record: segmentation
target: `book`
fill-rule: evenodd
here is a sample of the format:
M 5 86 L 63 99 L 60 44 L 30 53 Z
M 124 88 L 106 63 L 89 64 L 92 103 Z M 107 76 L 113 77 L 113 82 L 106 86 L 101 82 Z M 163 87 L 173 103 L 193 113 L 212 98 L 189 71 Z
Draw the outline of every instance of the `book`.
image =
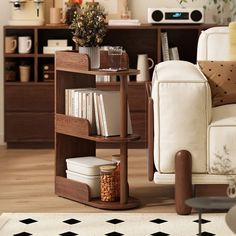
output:
M 140 21 L 137 19 L 111 19 L 113 20 L 109 20 L 108 23 L 109 26 L 122 25 L 128 25 L 126 26 L 131 25 L 141 25 Z
M 162 51 L 163 61 L 171 60 L 170 59 L 169 52 L 168 39 L 167 32 L 161 32 L 161 43 Z
M 178 48 L 177 47 L 173 47 L 171 48 L 170 49 L 170 59 L 173 60 L 179 60 L 180 59 L 179 56 Z
M 102 135 L 107 137 L 109 136 L 113 136 L 120 135 L 120 115 L 121 111 L 120 104 L 120 92 L 118 91 L 105 91 L 103 92 L 98 94 L 99 98 L 99 102 L 101 110 L 102 125 L 104 128 Z M 132 134 L 132 128 L 130 114 L 129 107 L 128 105 L 127 118 L 127 123 L 128 131 L 127 129 L 128 134 Z

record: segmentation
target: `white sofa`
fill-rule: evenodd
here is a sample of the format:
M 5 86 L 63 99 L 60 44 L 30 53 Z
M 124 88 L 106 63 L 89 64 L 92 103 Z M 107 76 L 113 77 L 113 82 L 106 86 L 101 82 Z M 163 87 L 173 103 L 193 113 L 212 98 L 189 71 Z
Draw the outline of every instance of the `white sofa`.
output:
M 187 150 L 191 153 L 192 159 L 192 184 L 228 184 L 228 179 L 225 173 L 236 174 L 236 104 L 224 105 L 212 108 L 211 91 L 207 80 L 197 65 L 184 61 L 168 61 L 157 64 L 153 73 L 152 84 L 152 91 L 151 95 L 153 102 L 154 129 L 153 150 L 154 168 L 153 179 L 156 184 L 175 184 L 175 154 L 180 150 Z M 225 61 L 229 60 L 229 31 L 228 27 L 214 27 L 202 32 L 199 38 L 197 57 L 198 60 L 212 60 Z M 219 161 L 231 165 L 222 169 L 218 168 Z

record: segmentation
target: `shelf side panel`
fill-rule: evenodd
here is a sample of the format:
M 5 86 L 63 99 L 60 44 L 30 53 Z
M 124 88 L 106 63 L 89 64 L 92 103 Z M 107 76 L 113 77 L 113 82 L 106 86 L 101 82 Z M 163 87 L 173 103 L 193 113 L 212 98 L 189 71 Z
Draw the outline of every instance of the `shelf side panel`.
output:
M 73 52 L 59 51 L 54 55 L 56 55 L 55 59 L 56 67 L 57 68 L 68 71 L 74 71 L 81 70 L 88 71 L 90 68 L 90 60 L 87 54 L 80 54 L 77 52 Z
M 83 136 L 89 136 L 91 132 L 91 127 L 88 120 L 75 117 L 70 117 L 60 114 L 56 114 L 56 122 L 55 120 L 56 126 L 56 132 L 73 136 L 78 137 L 78 135 Z
M 71 180 L 58 176 L 56 176 L 55 183 L 55 193 L 60 196 L 76 201 L 90 201 L 90 191 L 89 186 L 83 183 Z

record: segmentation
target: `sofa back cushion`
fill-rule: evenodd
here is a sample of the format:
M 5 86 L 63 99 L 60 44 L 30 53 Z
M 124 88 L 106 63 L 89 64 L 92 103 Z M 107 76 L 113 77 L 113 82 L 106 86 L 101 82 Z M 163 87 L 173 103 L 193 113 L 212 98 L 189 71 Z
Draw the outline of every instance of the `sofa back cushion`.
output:
M 209 60 L 226 61 L 230 60 L 229 39 L 229 28 L 226 26 L 221 26 L 219 27 L 213 27 L 201 32 L 201 34 L 198 41 L 197 54 L 197 60 Z

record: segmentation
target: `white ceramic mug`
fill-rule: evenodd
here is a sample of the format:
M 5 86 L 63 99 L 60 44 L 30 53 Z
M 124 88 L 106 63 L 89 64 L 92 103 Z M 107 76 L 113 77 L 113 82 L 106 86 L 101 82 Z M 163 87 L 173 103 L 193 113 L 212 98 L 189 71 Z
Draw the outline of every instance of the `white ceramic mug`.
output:
M 23 66 L 19 66 L 20 76 L 20 81 L 23 82 L 29 82 L 30 80 L 30 66 L 28 65 L 21 65 Z
M 63 13 L 62 8 L 50 8 L 50 24 L 58 24 L 62 23 Z
M 15 53 L 15 51 L 17 47 L 17 37 L 15 36 L 6 36 L 5 39 L 5 53 Z
M 18 37 L 18 52 L 21 53 L 30 53 L 32 45 L 32 41 L 30 36 L 22 36 Z
M 153 59 L 150 58 L 149 59 L 147 54 L 139 54 L 138 57 L 137 65 L 137 69 L 140 70 L 140 74 L 138 74 L 136 78 L 137 82 L 149 81 L 150 80 L 150 76 L 149 71 L 154 66 L 154 62 Z M 150 61 L 150 66 L 149 64 Z

